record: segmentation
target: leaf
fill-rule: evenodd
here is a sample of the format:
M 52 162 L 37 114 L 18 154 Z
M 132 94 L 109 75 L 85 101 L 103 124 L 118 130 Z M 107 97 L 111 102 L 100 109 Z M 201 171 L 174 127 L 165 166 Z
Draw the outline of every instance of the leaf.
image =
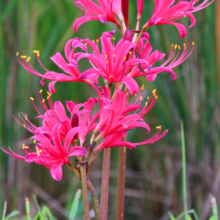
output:
M 48 216 L 49 218 L 49 220 L 54 220 L 53 216 L 50 210 L 47 206 L 43 206 L 42 211 L 43 216 Z
M 19 214 L 19 211 L 15 210 L 13 211 L 6 216 L 5 219 L 6 220 L 10 219 L 10 218 L 15 216 L 15 215 Z
M 168 212 L 169 216 L 171 220 L 176 220 L 176 219 L 171 212 Z
M 76 192 L 75 197 L 73 201 L 72 206 L 70 212 L 69 218 L 70 220 L 74 220 L 76 216 L 79 204 L 79 202 L 81 195 L 81 191 L 79 188 Z

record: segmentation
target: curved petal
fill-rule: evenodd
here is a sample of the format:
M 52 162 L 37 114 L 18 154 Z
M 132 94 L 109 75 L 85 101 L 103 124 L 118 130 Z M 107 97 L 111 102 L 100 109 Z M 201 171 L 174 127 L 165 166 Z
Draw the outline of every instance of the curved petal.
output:
M 54 109 L 58 118 L 61 122 L 66 120 L 69 118 L 66 116 L 66 112 L 65 109 L 63 105 L 60 101 L 56 101 L 54 104 Z
M 62 165 L 59 166 L 55 167 L 54 167 L 50 169 L 50 173 L 53 179 L 57 181 L 60 181 L 62 178 L 63 174 L 62 169 Z
M 53 81 L 51 82 L 50 82 L 48 86 L 49 92 L 53 94 L 56 93 L 55 87 L 55 83 L 58 81 Z
M 85 156 L 86 154 L 86 150 L 84 148 L 77 146 L 73 146 L 75 147 L 71 147 L 70 152 L 69 150 L 68 156 Z
M 181 23 L 171 22 L 166 23 L 169 24 L 173 25 L 178 29 L 180 36 L 180 38 L 184 38 L 186 36 L 187 32 L 187 31 L 184 25 L 180 24 Z
M 133 78 L 126 76 L 124 78 L 123 76 L 122 82 L 125 84 L 129 91 L 131 95 L 133 95 L 139 91 L 139 87 L 137 83 Z
M 82 24 L 88 21 L 94 20 L 98 20 L 98 18 L 94 17 L 82 16 L 84 17 L 81 17 L 77 19 L 76 20 L 73 25 L 73 28 L 76 33 L 78 33 L 78 27 Z

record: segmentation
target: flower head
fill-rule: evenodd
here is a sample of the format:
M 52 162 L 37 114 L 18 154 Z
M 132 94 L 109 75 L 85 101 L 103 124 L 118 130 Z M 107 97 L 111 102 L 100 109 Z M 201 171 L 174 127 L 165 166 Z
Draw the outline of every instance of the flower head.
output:
M 84 16 L 77 19 L 74 23 L 73 27 L 76 32 L 77 32 L 79 26 L 84 23 L 88 21 L 95 20 L 100 20 L 103 24 L 107 21 L 109 21 L 115 23 L 116 25 L 120 25 L 119 21 L 116 19 L 115 15 L 117 15 L 120 20 L 123 20 L 123 16 L 121 12 L 121 0 L 97 0 L 98 4 L 97 4 L 92 0 L 73 0 L 76 4 L 85 14 Z
M 19 159 L 22 159 L 29 163 L 33 162 L 44 166 L 50 169 L 51 176 L 56 180 L 59 181 L 62 179 L 62 165 L 69 163 L 69 157 L 76 156 L 85 156 L 86 152 L 84 148 L 77 146 L 73 146 L 71 142 L 75 134 L 82 129 L 78 127 L 75 127 L 69 130 L 64 141 L 61 139 L 60 132 L 61 124 L 56 124 L 53 128 L 51 132 L 52 139 L 49 139 L 48 137 L 41 133 L 34 135 L 33 138 L 35 139 L 34 144 L 36 150 L 35 152 L 31 151 L 29 144 L 22 147 L 26 155 L 27 156 L 21 156 L 14 153 L 9 147 L 9 152 L 4 148 L 2 148 L 3 151 L 12 156 Z
M 171 0 L 154 0 L 155 2 L 155 6 L 154 11 L 150 19 L 144 26 L 145 28 L 154 25 L 170 24 L 176 26 L 180 34 L 181 39 L 182 38 L 186 36 L 187 32 L 186 28 L 181 24 L 174 21 L 176 21 L 183 17 L 187 16 L 189 17 L 191 21 L 191 25 L 188 27 L 190 28 L 194 26 L 196 22 L 196 20 L 192 13 L 203 9 L 210 5 L 215 0 L 211 0 L 211 2 L 208 1 L 210 0 L 204 0 L 200 5 L 194 6 L 200 1 L 198 0 L 194 0 L 186 1 L 178 0 L 175 4 L 175 1 Z

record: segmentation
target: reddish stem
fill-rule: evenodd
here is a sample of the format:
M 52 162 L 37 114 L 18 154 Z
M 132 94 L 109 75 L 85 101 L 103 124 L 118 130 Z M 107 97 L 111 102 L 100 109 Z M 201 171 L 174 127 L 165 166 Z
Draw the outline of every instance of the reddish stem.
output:
M 101 197 L 100 208 L 101 212 L 102 220 L 107 220 L 108 204 L 108 197 L 109 183 L 109 179 L 110 161 L 110 148 L 105 148 L 107 149 L 104 149 L 103 157 L 103 161 L 102 178 L 101 193 Z
M 119 165 L 118 183 L 117 204 L 117 220 L 123 220 L 124 218 L 124 195 L 125 183 L 125 179 L 126 161 L 126 147 L 122 147 L 120 148 Z

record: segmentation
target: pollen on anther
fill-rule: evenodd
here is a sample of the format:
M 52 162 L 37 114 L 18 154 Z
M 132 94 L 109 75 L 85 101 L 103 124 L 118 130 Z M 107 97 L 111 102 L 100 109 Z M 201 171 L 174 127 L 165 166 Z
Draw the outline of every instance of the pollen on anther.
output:
M 36 139 L 34 139 L 33 143 L 36 144 Z
M 155 128 L 161 130 L 162 126 L 158 126 Z
M 126 56 L 124 56 L 124 60 L 126 60 Z
M 40 52 L 37 50 L 33 50 L 33 53 L 36 53 L 38 57 L 40 56 Z
M 193 40 L 192 44 L 194 47 L 195 44 Z
M 155 95 L 155 99 L 158 99 L 157 95 Z
M 130 52 L 129 50 L 129 54 L 132 54 L 131 50 Z
M 26 62 L 29 62 L 31 58 L 30 55 L 26 60 Z
M 17 52 L 16 55 L 17 57 L 19 54 L 19 52 Z
M 105 58 L 107 58 L 107 55 L 105 55 Z
M 144 100 L 143 99 L 142 95 L 141 97 L 140 95 L 140 101 Z
M 142 90 L 140 91 L 144 90 L 144 84 L 143 84 L 140 90 Z
M 109 61 L 107 59 L 106 63 L 108 64 Z
M 186 47 L 186 44 L 184 42 L 183 47 Z
M 179 46 L 178 45 L 178 49 L 181 50 L 181 47 Z
M 174 44 L 172 44 L 171 46 L 173 49 Z
M 166 130 L 164 131 L 167 132 L 170 130 L 168 129 Z
M 44 92 L 43 91 L 42 88 L 39 92 L 40 93 Z
M 97 39 L 96 42 L 97 44 L 99 41 L 99 39 Z
M 28 149 L 29 147 L 24 145 L 23 143 L 22 148 L 23 149 Z
M 116 54 L 114 54 L 113 57 L 116 57 Z
M 145 106 L 149 105 L 148 104 L 148 102 L 145 102 Z
M 177 47 L 177 43 L 174 48 L 175 50 Z
M 112 37 L 113 40 L 116 40 L 114 39 L 116 38 Z
M 148 95 L 147 100 L 149 100 L 149 96 Z
M 152 92 L 153 95 L 154 93 L 154 96 L 157 90 L 155 88 Z
M 43 104 L 45 101 L 45 99 L 43 99 L 42 102 Z
M 26 56 L 19 56 L 24 59 L 28 57 Z
M 34 101 L 34 98 L 32 97 L 29 98 L 33 101 Z

